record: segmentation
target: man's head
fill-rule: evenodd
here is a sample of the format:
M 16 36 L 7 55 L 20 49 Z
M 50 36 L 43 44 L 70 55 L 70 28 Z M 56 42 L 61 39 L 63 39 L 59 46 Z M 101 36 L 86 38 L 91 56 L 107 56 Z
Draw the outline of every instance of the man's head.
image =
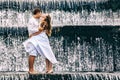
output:
M 42 11 L 38 8 L 37 8 L 33 10 L 33 14 L 35 17 L 36 18 L 40 18 L 42 13 Z

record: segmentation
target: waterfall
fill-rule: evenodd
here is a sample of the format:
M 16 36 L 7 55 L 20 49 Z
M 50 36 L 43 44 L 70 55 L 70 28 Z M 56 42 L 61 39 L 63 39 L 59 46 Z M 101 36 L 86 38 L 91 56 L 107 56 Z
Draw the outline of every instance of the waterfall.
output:
M 28 71 L 28 53 L 26 53 L 23 47 L 22 42 L 26 40 L 28 37 L 28 32 L 27 27 L 26 25 L 29 19 L 32 15 L 31 12 L 35 7 L 40 7 L 43 12 L 44 13 L 48 13 L 51 15 L 52 19 L 53 30 L 52 35 L 49 39 L 50 39 L 50 44 L 56 57 L 59 62 L 58 64 L 53 67 L 55 72 L 69 72 L 67 73 L 59 74 L 55 73 L 54 75 L 40 75 L 35 78 L 40 77 L 43 79 L 42 80 L 50 78 L 55 78 L 63 80 L 100 80 L 98 79 L 105 80 L 119 80 L 120 78 L 119 74 L 109 73 L 110 72 L 120 71 L 120 15 L 120 5 L 119 0 L 46 0 L 48 1 L 42 0 L 1 0 L 0 3 L 0 71 L 2 71 L 0 74 L 0 79 L 3 80 L 16 80 L 23 79 L 27 80 L 27 78 L 34 78 L 34 76 L 28 76 L 28 74 L 23 72 L 24 73 L 14 73 L 14 72 L 19 71 L 19 72 L 24 71 Z M 40 56 L 36 58 L 35 65 L 35 70 L 40 71 L 44 71 L 45 69 L 45 63 L 44 59 Z M 13 73 L 3 73 L 7 71 L 14 71 Z M 80 72 L 87 72 L 89 73 L 84 73 L 82 74 L 78 72 Z M 106 73 L 96 73 L 98 72 L 108 72 Z M 52 79 L 55 80 L 57 79 Z
M 57 71 L 105 71 L 109 72 L 118 71 L 120 70 L 119 60 L 120 62 L 119 48 L 120 44 L 119 39 L 120 41 L 119 30 L 120 26 L 114 26 L 116 27 L 110 26 L 102 26 L 104 27 L 98 26 L 65 26 L 63 27 L 53 28 L 52 38 L 51 36 L 50 39 L 50 43 L 59 63 L 58 65 L 55 65 L 54 70 Z M 1 56 L 0 61 L 0 70 L 3 71 L 25 71 L 29 70 L 27 68 L 28 64 L 27 61 L 28 57 L 28 53 L 25 52 L 23 46 L 20 44 L 29 37 L 28 36 L 27 28 L 18 28 L 4 27 L 6 28 L 1 27 L 0 30 L 1 33 L 0 34 L 1 39 L 0 42 L 0 52 Z M 45 70 L 45 66 L 44 59 L 40 57 L 37 57 L 35 65 L 36 70 L 42 71 Z
M 119 6 L 120 4 L 116 2 L 120 2 L 117 0 L 82 0 L 49 0 L 45 1 L 41 0 L 3 0 L 1 1 L 0 2 L 0 25 L 3 26 L 7 26 L 11 27 L 16 26 L 22 26 L 22 27 L 26 26 L 26 25 L 28 21 L 29 17 L 31 17 L 31 11 L 36 7 L 37 7 L 41 8 L 44 13 L 48 13 L 50 14 L 52 18 L 52 22 L 53 26 L 57 26 L 72 25 L 120 25 L 119 20 L 120 22 L 120 15 Z

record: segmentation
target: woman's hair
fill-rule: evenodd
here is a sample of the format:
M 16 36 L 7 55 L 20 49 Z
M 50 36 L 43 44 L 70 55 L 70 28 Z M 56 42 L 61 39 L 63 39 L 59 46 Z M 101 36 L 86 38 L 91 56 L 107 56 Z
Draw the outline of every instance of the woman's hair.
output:
M 51 22 L 51 18 L 49 14 L 47 17 L 46 15 L 46 19 L 45 17 L 44 21 L 41 22 L 41 27 L 44 27 L 44 31 L 45 29 L 47 34 L 49 36 L 51 36 L 52 30 Z

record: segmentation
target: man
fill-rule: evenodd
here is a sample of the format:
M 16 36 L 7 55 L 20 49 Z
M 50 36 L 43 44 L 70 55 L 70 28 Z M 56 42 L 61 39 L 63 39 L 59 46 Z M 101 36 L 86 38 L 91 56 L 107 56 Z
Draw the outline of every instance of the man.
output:
M 29 37 L 31 37 L 40 33 L 38 29 L 40 22 L 40 17 L 42 16 L 42 12 L 39 8 L 35 8 L 37 9 L 34 9 L 32 18 L 30 18 L 30 19 L 27 26 L 28 26 Z M 29 66 L 29 73 L 33 74 L 37 72 L 34 71 L 34 66 L 33 68 L 35 57 L 38 55 L 33 52 L 32 52 L 30 53 L 29 54 L 29 60 L 28 58 Z

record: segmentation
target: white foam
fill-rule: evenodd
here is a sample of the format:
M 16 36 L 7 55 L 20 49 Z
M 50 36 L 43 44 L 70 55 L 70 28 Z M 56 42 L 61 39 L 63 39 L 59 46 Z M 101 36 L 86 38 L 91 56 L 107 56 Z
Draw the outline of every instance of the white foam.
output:
M 51 15 L 52 19 L 52 23 L 54 27 L 58 26 L 73 25 L 120 25 L 120 13 L 116 12 L 109 11 L 95 12 L 91 12 L 89 15 L 88 12 L 83 10 L 81 13 L 77 12 L 79 13 L 71 12 L 67 12 L 56 10 L 58 11 L 53 11 L 50 13 L 49 14 Z M 1 26 L 6 27 L 15 27 L 13 26 L 20 27 L 26 27 L 28 21 L 31 16 L 32 16 L 29 11 L 23 13 L 21 12 L 18 13 L 18 12 L 10 10 L 6 11 L 2 10 L 4 11 L 0 11 L 0 26 L 3 27 Z

